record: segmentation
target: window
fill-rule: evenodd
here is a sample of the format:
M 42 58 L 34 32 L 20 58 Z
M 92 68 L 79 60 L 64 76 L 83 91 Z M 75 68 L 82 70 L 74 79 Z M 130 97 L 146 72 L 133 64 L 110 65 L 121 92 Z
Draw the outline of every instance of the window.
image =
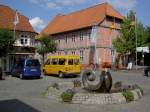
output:
M 72 55 L 75 55 L 75 51 L 72 51 Z
M 66 60 L 64 59 L 59 59 L 59 65 L 65 65 Z
M 80 40 L 83 40 L 83 32 L 80 32 Z
M 59 59 L 56 58 L 52 59 L 52 63 L 51 61 L 52 65 L 57 65 L 58 64 L 58 60 Z
M 68 40 L 66 35 L 65 40 L 65 42 L 68 43 Z
M 27 44 L 28 44 L 28 39 L 26 38 L 22 38 L 21 37 L 20 42 L 22 45 Z
M 67 49 L 65 52 L 65 55 L 69 54 L 68 53 Z
M 35 60 L 27 60 L 26 65 L 27 66 L 31 67 L 32 66 L 40 66 L 40 65 L 39 61 L 34 59 Z
M 84 56 L 83 58 L 84 54 L 84 51 L 82 49 L 80 52 L 80 59 L 82 63 L 84 58 Z
M 73 33 L 72 38 L 72 42 L 75 42 L 75 35 Z
M 23 44 L 24 44 L 24 39 L 20 39 L 20 43 Z
M 27 39 L 23 39 L 25 40 L 24 44 L 27 44 Z
M 90 41 L 91 39 L 91 33 L 90 32 L 86 35 L 88 35 Z
M 69 59 L 68 61 L 68 65 L 73 65 L 73 59 Z

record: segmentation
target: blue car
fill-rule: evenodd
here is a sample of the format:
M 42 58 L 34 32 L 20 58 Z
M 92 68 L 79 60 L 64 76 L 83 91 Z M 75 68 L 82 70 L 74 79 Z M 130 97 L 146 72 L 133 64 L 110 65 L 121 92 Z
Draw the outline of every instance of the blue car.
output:
M 13 68 L 11 72 L 12 76 L 16 76 L 21 78 L 22 79 L 26 77 L 35 77 L 40 78 L 41 74 L 41 66 L 38 59 L 23 59 L 19 61 L 18 61 Z

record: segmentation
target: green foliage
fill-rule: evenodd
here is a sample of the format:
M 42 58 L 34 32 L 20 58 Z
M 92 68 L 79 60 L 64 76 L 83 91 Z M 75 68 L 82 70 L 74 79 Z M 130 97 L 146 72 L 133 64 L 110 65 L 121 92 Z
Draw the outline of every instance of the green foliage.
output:
M 71 102 L 73 97 L 75 93 L 73 90 L 69 89 L 67 90 L 61 94 L 62 101 L 65 102 Z
M 134 96 L 132 92 L 130 91 L 124 91 L 126 92 L 122 92 L 122 94 L 126 99 L 127 102 L 130 102 L 134 100 Z
M 12 32 L 6 29 L 0 29 L 0 57 L 6 56 L 11 50 L 12 52 L 14 41 L 14 40 Z
M 140 87 L 139 88 L 140 90 L 142 95 L 144 95 L 144 89 Z
M 127 14 L 127 18 L 126 16 L 123 21 L 122 21 L 120 33 L 121 33 L 120 36 L 113 41 L 113 45 L 117 52 L 121 54 L 122 55 L 127 54 L 125 53 L 135 54 L 136 48 L 136 42 L 135 27 L 135 23 L 133 26 L 132 21 L 133 23 L 132 18 L 132 17 L 136 16 L 135 15 L 133 11 L 130 11 L 128 15 Z M 137 31 L 136 29 L 137 39 L 137 44 L 138 48 L 140 46 L 145 46 L 147 42 L 148 37 L 146 29 L 142 23 L 138 22 L 136 24 L 137 28 L 136 26 Z
M 37 46 L 37 52 L 41 55 L 43 56 L 43 63 L 44 61 L 44 56 L 46 53 L 55 52 L 57 49 L 57 45 L 53 39 L 52 41 L 51 37 L 50 39 L 48 35 L 45 35 L 41 37 L 40 42 L 40 44 L 41 45 Z

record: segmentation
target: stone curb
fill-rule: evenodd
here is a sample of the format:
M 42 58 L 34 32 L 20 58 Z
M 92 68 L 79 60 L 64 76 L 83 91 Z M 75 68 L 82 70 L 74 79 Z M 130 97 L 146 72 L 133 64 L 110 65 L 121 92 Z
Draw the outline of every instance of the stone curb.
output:
M 100 94 L 96 93 L 76 93 L 73 98 L 71 103 L 76 104 L 99 104 L 103 105 L 108 104 L 120 104 L 125 103 L 127 102 L 125 98 L 122 94 L 122 92 L 118 93 L 113 93 L 109 94 L 99 93 Z M 51 87 L 46 94 L 47 97 L 53 99 L 54 99 L 58 101 L 62 101 L 60 97 L 60 96 L 63 91 L 61 90 L 56 89 Z M 138 100 L 143 96 L 140 90 L 141 89 L 134 89 L 136 90 L 131 90 L 132 94 L 133 92 L 134 97 L 134 101 L 137 101 Z

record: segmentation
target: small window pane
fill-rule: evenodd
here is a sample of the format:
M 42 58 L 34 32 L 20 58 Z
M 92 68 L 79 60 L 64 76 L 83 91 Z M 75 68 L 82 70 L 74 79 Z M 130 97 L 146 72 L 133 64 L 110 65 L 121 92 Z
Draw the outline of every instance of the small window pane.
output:
M 20 43 L 23 44 L 24 44 L 24 39 L 20 39 Z
M 59 65 L 65 65 L 66 60 L 64 59 L 59 59 Z
M 73 65 L 73 59 L 69 59 L 68 61 L 68 65 Z
M 57 65 L 58 63 L 58 59 L 52 59 L 52 65 Z

